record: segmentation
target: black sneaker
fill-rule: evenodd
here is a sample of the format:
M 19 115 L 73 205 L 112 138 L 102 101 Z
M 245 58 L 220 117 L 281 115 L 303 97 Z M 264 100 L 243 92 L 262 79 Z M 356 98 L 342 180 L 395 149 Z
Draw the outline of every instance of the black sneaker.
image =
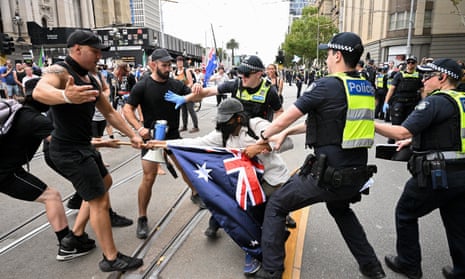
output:
M 398 257 L 393 255 L 389 255 L 385 256 L 385 262 L 388 267 L 395 272 L 398 273 L 405 275 L 407 278 L 412 279 L 418 279 L 422 278 L 422 273 L 421 269 L 413 270 L 414 269 L 409 269 L 401 264 L 399 261 Z
M 99 266 L 100 270 L 104 272 L 121 271 L 125 271 L 135 269 L 143 265 L 143 260 L 138 258 L 132 257 L 127 256 L 119 252 L 118 253 L 116 259 L 112 261 L 110 261 L 106 259 L 105 255 L 103 255 L 103 260 L 99 262 Z
M 191 200 L 193 203 L 198 205 L 200 209 L 205 209 L 207 208 L 205 204 L 200 197 L 199 194 L 194 194 L 196 195 L 191 195 Z
M 56 259 L 59 261 L 65 261 L 73 259 L 87 254 L 96 247 L 94 239 L 89 239 L 87 233 L 85 233 L 81 236 L 78 237 L 73 234 L 73 232 L 71 232 L 60 241 L 58 253 Z
M 143 216 L 138 218 L 138 221 L 136 233 L 137 238 L 142 239 L 144 239 L 148 237 L 149 227 L 148 229 L 147 218 L 146 216 Z
M 210 226 L 205 230 L 204 234 L 209 238 L 213 239 L 217 237 L 217 234 L 218 228 L 215 228 Z
M 76 191 L 73 196 L 68 200 L 67 207 L 70 209 L 75 209 L 79 210 L 81 206 L 82 200 L 82 199 L 78 194 Z
M 263 267 L 262 267 L 254 274 L 254 278 L 271 279 L 281 279 L 282 277 L 282 271 L 278 271 L 270 272 L 263 269 Z
M 372 279 L 379 279 L 387 277 L 379 261 L 376 261 L 376 262 L 365 264 L 361 266 L 360 267 L 359 269 L 362 274 L 366 277 Z
M 111 223 L 112 227 L 124 227 L 129 226 L 133 224 L 133 221 L 123 216 L 119 215 L 110 208 L 109 211 Z
M 444 266 L 442 269 L 442 273 L 444 277 L 444 278 L 449 279 L 453 279 L 455 278 L 453 270 L 454 269 L 450 266 Z

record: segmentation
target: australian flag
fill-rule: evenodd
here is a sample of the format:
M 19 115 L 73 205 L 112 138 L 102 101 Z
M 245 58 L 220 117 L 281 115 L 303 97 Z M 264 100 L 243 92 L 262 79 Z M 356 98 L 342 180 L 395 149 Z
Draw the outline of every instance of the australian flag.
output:
M 253 209 L 265 203 L 265 195 L 260 185 L 260 180 L 264 169 L 262 164 L 250 159 L 238 149 L 192 147 L 168 145 L 168 147 L 173 153 L 184 172 L 203 200 L 214 217 L 225 231 L 243 250 L 258 258 L 261 257 L 260 241 L 261 237 L 261 220 L 254 218 Z
M 208 56 L 208 62 L 205 71 L 204 82 L 203 87 L 207 87 L 208 81 L 213 74 L 217 66 L 217 64 L 216 53 L 215 48 L 211 48 L 211 49 Z

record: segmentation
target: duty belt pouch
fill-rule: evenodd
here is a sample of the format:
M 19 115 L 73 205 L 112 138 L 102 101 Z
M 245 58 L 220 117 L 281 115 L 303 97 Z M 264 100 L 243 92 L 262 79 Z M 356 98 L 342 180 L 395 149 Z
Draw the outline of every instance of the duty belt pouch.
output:
M 409 170 L 412 175 L 417 178 L 418 186 L 419 188 L 428 187 L 428 179 L 431 179 L 432 189 L 447 189 L 448 187 L 446 169 L 445 160 L 442 153 L 435 152 L 426 155 L 414 156 L 409 160 L 408 167 Z
M 424 156 L 412 156 L 408 163 L 408 168 L 410 172 L 413 177 L 416 177 L 419 189 L 420 188 L 428 187 L 427 186 L 427 179 L 428 174 L 426 170 L 427 166 Z
M 445 160 L 443 154 L 439 152 L 434 152 L 436 153 L 427 154 L 426 159 L 429 164 L 432 186 L 434 190 L 443 189 L 447 189 L 448 187 Z
M 300 168 L 299 175 L 305 176 L 311 173 L 312 171 L 313 166 L 317 160 L 314 154 L 309 154 L 306 158 L 301 167 Z
M 313 176 L 318 186 L 321 187 L 326 182 L 325 179 L 325 174 L 327 170 L 328 166 L 327 165 L 327 158 L 325 154 L 320 154 L 320 155 L 317 161 L 313 164 L 312 173 Z

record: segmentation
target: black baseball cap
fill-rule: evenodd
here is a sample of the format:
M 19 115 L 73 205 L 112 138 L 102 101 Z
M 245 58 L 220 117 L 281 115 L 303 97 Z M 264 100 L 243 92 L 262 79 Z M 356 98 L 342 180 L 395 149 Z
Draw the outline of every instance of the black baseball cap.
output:
M 73 46 L 77 44 L 78 45 L 86 45 L 104 51 L 108 51 L 111 47 L 103 44 L 99 36 L 92 32 L 87 30 L 76 30 L 70 34 L 67 40 L 67 46 L 68 48 Z
M 323 50 L 332 49 L 360 55 L 363 53 L 364 49 L 361 39 L 357 34 L 350 32 L 341 32 L 332 37 L 332 39 L 326 44 L 320 44 L 319 49 Z
M 234 98 L 228 98 L 224 100 L 223 100 L 218 107 L 216 119 L 217 123 L 224 123 L 229 121 L 234 115 L 235 114 L 244 111 L 244 109 L 242 103 L 238 100 Z
M 424 72 L 440 72 L 446 74 L 452 78 L 456 80 L 460 80 L 462 78 L 463 74 L 461 66 L 454 60 L 453 59 L 445 58 L 440 58 L 442 59 L 437 59 L 432 62 L 425 65 L 421 65 L 417 66 L 417 69 Z
M 245 58 L 238 67 L 237 71 L 242 74 L 245 74 L 253 72 L 264 71 L 265 69 L 264 65 L 259 57 L 254 55 L 250 55 Z
M 174 59 L 165 48 L 160 48 L 155 50 L 154 50 L 152 54 L 151 55 L 151 60 L 154 61 L 158 60 L 162 62 L 164 62 L 173 61 Z

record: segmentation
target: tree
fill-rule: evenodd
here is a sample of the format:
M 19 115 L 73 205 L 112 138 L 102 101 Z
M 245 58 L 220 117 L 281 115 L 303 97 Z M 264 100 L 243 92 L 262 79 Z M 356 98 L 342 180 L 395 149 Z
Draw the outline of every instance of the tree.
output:
M 224 49 L 220 47 L 221 48 L 217 48 L 217 56 L 219 59 L 220 63 L 224 61 L 222 60 L 227 60 L 227 53 Z
M 232 65 L 235 65 L 234 53 L 234 49 L 238 49 L 239 47 L 239 43 L 234 40 L 236 39 L 230 39 L 230 41 L 226 43 L 226 47 L 227 49 L 231 49 L 232 63 Z
M 310 61 L 319 60 L 315 63 L 319 64 L 325 54 L 321 55 L 317 49 L 320 43 L 327 43 L 333 35 L 339 31 L 334 25 L 330 17 L 318 15 L 318 9 L 314 7 L 308 6 L 303 9 L 302 13 L 302 17 L 293 21 L 290 32 L 286 36 L 283 46 L 285 57 L 286 65 L 289 66 L 295 54 L 301 58 L 301 64 Z

